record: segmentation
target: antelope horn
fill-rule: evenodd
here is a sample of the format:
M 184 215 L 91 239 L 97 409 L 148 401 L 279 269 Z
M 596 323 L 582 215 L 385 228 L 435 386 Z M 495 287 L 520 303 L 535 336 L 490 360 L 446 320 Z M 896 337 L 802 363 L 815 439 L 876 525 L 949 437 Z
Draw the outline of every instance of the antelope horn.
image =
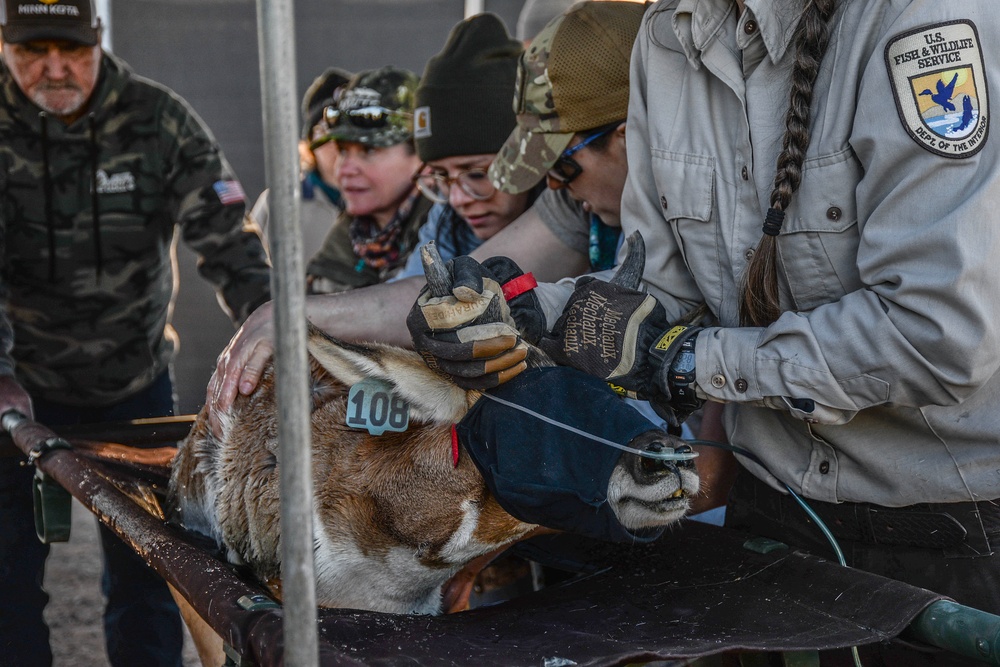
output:
M 434 242 L 430 242 L 421 247 L 421 257 L 428 287 L 432 297 L 442 297 L 451 294 L 452 278 Z
M 610 282 L 636 291 L 640 288 L 645 262 L 645 247 L 643 239 L 639 232 L 635 230 L 626 240 L 628 248 L 626 256 L 619 268 Z

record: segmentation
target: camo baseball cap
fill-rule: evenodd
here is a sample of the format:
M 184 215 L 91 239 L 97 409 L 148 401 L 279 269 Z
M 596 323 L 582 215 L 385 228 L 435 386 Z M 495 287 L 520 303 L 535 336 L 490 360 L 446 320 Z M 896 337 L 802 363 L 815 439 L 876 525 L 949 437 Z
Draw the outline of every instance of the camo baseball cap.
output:
M 0 20 L 0 32 L 4 41 L 10 43 L 21 43 L 38 40 L 65 40 L 89 46 L 98 45 L 100 33 L 100 21 L 96 12 L 93 0 L 2 0 Z
M 415 92 L 420 79 L 411 71 L 391 66 L 359 72 L 341 89 L 337 103 L 326 108 L 324 114 L 328 139 L 357 143 L 377 147 L 386 147 L 412 140 L 413 130 L 413 113 Z
M 576 4 L 564 14 L 551 21 L 532 41 L 519 62 L 514 102 L 518 123 L 489 169 L 490 178 L 498 189 L 514 194 L 528 191 L 539 182 L 569 144 L 575 133 L 603 126 L 627 118 L 630 55 L 646 7 L 643 3 L 593 0 Z

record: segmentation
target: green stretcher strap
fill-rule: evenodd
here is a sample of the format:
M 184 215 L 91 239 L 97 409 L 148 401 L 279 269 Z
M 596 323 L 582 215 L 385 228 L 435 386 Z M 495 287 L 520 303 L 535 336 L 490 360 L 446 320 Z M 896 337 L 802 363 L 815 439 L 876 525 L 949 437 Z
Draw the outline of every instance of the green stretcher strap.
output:
M 58 542 L 67 542 L 70 538 L 72 497 L 69 492 L 40 470 L 36 470 L 33 485 L 34 517 L 36 534 L 42 543 L 47 544 Z

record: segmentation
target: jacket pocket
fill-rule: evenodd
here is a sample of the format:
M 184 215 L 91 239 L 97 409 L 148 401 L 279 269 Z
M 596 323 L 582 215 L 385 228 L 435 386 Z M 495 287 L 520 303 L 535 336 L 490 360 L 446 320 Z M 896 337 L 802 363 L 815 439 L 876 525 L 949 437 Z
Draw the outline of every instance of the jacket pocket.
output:
M 673 152 L 651 148 L 653 175 L 664 216 L 667 220 L 680 220 L 687 219 L 706 222 L 711 219 L 714 206 L 715 166 L 715 158 Z
M 855 189 L 864 171 L 850 148 L 836 153 L 807 160 L 804 165 L 801 186 L 793 196 L 778 243 L 782 267 L 796 310 L 810 310 L 822 304 L 831 302 L 862 287 L 857 266 L 857 255 L 860 239 Z
M 711 278 L 719 273 L 722 240 L 718 224 L 707 224 L 717 219 L 715 158 L 672 152 L 654 148 L 651 152 L 653 176 L 662 216 L 680 251 L 686 267 L 697 282 L 703 296 L 708 303 L 719 304 L 722 299 L 722 281 Z M 647 255 L 656 252 L 647 238 Z M 646 264 L 656 264 L 655 260 Z

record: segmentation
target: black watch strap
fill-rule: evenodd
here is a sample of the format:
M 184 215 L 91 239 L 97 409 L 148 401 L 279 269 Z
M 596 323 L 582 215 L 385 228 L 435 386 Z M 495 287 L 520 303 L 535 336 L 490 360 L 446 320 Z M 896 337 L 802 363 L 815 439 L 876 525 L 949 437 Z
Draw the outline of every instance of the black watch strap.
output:
M 682 342 L 679 350 L 668 370 L 668 380 L 671 393 L 671 404 L 682 411 L 691 412 L 701 407 L 701 401 L 697 396 L 695 387 L 696 383 L 695 350 L 694 336 L 690 336 Z
M 695 336 L 703 328 L 678 325 L 671 328 L 658 338 L 651 348 L 651 356 L 657 359 L 661 367 L 659 376 L 666 386 L 661 388 L 668 395 L 671 406 L 680 411 L 689 413 L 699 408 L 703 402 L 696 395 Z

